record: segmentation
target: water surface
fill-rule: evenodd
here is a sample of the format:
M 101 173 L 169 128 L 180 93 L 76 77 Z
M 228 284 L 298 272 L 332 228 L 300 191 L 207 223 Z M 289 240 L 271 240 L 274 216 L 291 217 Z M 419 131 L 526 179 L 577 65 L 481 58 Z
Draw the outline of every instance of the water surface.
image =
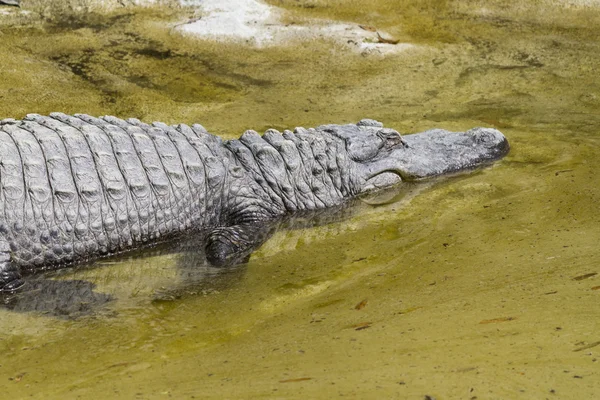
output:
M 334 18 L 382 28 L 417 47 L 394 57 L 362 56 L 330 42 L 295 43 L 289 47 L 254 49 L 241 44 L 217 44 L 184 38 L 164 27 L 183 17 L 180 11 L 127 11 L 45 24 L 13 19 L 3 22 L 0 46 L 0 116 L 21 118 L 25 113 L 61 111 L 202 124 L 225 137 L 235 137 L 246 129 L 284 128 L 356 121 L 369 116 L 407 134 L 435 127 L 463 130 L 476 126 L 492 126 L 504 132 L 513 146 L 510 155 L 489 169 L 426 184 L 401 188 L 386 199 L 367 199 L 331 222 L 279 231 L 241 268 L 223 273 L 197 264 L 191 243 L 184 252 L 149 251 L 46 278 L 75 285 L 72 302 L 58 313 L 0 310 L 0 392 L 11 398 L 322 398 L 342 396 L 361 398 L 592 398 L 599 390 L 600 319 L 597 305 L 600 298 L 599 241 L 600 161 L 600 45 L 597 40 L 598 11 L 543 6 L 504 11 L 502 1 L 489 2 L 485 11 L 474 1 L 398 2 L 283 1 L 270 2 L 287 8 L 289 19 Z

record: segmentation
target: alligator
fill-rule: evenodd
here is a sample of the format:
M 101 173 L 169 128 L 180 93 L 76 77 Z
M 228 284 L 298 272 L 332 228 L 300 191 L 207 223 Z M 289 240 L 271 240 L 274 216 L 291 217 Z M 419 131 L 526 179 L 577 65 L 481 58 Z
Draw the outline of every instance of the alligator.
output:
M 0 0 L 0 5 L 21 6 L 20 5 L 20 0 Z
M 364 119 L 356 124 L 320 126 L 316 128 L 279 131 L 270 128 L 262 135 L 249 129 L 237 140 L 224 140 L 210 133 L 201 125 L 169 125 L 158 122 L 147 124 L 137 119 L 124 120 L 111 116 L 97 118 L 83 114 L 50 113 L 49 117 L 31 113 L 21 120 L 7 119 L 0 121 L 0 292 L 12 293 L 24 285 L 23 274 L 73 265 L 201 232 L 206 258 L 215 267 L 237 264 L 264 242 L 269 226 L 288 215 L 335 207 L 364 193 L 397 184 L 472 169 L 499 159 L 509 152 L 509 144 L 501 132 L 490 128 L 475 128 L 465 132 L 452 132 L 439 129 L 403 136 L 375 120 Z

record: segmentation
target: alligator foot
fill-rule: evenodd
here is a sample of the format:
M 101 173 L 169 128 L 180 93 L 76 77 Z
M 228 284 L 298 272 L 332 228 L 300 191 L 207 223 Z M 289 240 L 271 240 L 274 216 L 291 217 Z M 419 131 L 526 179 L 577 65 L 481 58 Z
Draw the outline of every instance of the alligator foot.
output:
M 272 224 L 266 222 L 259 226 L 256 224 L 244 224 L 227 227 L 216 228 L 208 235 L 206 249 L 206 255 L 208 262 L 215 266 L 230 266 L 245 262 L 251 253 L 266 241 L 272 232 Z
M 13 293 L 22 287 L 25 283 L 22 279 L 17 267 L 11 262 L 10 255 L 10 248 L 7 242 L 0 242 L 0 293 Z

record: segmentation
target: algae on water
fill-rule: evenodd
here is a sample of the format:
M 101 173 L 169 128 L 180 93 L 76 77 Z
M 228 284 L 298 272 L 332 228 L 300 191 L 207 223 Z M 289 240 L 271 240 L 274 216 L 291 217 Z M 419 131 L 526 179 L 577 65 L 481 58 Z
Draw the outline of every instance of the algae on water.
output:
M 600 87 L 596 66 L 600 64 L 597 8 L 563 7 L 553 1 L 526 2 L 516 8 L 503 1 L 305 1 L 269 0 L 270 4 L 286 8 L 288 21 L 325 18 L 375 26 L 417 46 L 399 55 L 365 58 L 329 41 L 294 42 L 293 46 L 255 48 L 239 43 L 214 43 L 181 36 L 170 28 L 189 16 L 187 9 L 126 9 L 63 20 L 2 22 L 0 46 L 0 117 L 19 118 L 30 112 L 64 111 L 186 123 L 200 122 L 212 131 L 232 138 L 247 129 L 285 128 L 356 121 L 367 116 L 408 134 L 434 127 L 462 130 L 477 126 L 494 126 L 506 134 L 513 147 L 507 158 L 489 169 L 423 186 L 410 195 L 378 206 L 364 205 L 345 219 L 320 226 L 279 232 L 241 269 L 203 281 L 214 272 L 175 268 L 177 253 L 126 258 L 93 268 L 65 272 L 54 279 L 91 281 L 115 299 L 92 315 L 73 320 L 0 310 L 1 391 L 12 398 L 69 398 L 107 396 L 118 398 L 233 398 L 278 397 L 328 398 L 341 395 L 364 398 L 544 398 L 549 396 L 591 398 L 598 390 L 598 364 L 599 229 Z

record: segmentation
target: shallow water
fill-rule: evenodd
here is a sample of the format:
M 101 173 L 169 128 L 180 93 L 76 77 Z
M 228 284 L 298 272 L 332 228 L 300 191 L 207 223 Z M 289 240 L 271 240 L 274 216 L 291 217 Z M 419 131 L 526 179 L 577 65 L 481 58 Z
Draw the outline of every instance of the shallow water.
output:
M 149 251 L 50 277 L 58 282 L 88 281 L 96 285 L 94 298 L 83 282 L 71 301 L 79 307 L 59 305 L 61 313 L 0 310 L 0 393 L 8 398 L 330 398 L 337 395 L 355 398 L 593 398 L 599 391 L 600 317 L 597 306 L 600 296 L 599 254 L 600 148 L 600 45 L 596 38 L 600 11 L 544 7 L 504 11 L 502 1 L 488 3 L 485 15 L 477 15 L 477 2 L 372 2 L 364 3 L 326 1 L 272 2 L 289 8 L 288 18 L 329 17 L 382 26 L 401 40 L 419 44 L 416 48 L 394 57 L 362 56 L 328 42 L 297 43 L 287 48 L 256 49 L 184 39 L 160 26 L 183 16 L 171 11 L 141 11 L 31 27 L 12 20 L 3 24 L 0 45 L 0 117 L 20 117 L 29 112 L 83 112 L 173 122 L 201 122 L 210 130 L 231 138 L 246 129 L 280 128 L 355 121 L 368 116 L 406 133 L 437 127 L 460 130 L 488 125 L 503 130 L 512 145 L 510 155 L 489 169 L 425 184 L 408 186 L 386 196 L 365 200 L 332 222 L 278 231 L 242 268 L 224 273 L 196 265 L 193 252 Z M 360 22 L 359 5 L 374 10 Z

